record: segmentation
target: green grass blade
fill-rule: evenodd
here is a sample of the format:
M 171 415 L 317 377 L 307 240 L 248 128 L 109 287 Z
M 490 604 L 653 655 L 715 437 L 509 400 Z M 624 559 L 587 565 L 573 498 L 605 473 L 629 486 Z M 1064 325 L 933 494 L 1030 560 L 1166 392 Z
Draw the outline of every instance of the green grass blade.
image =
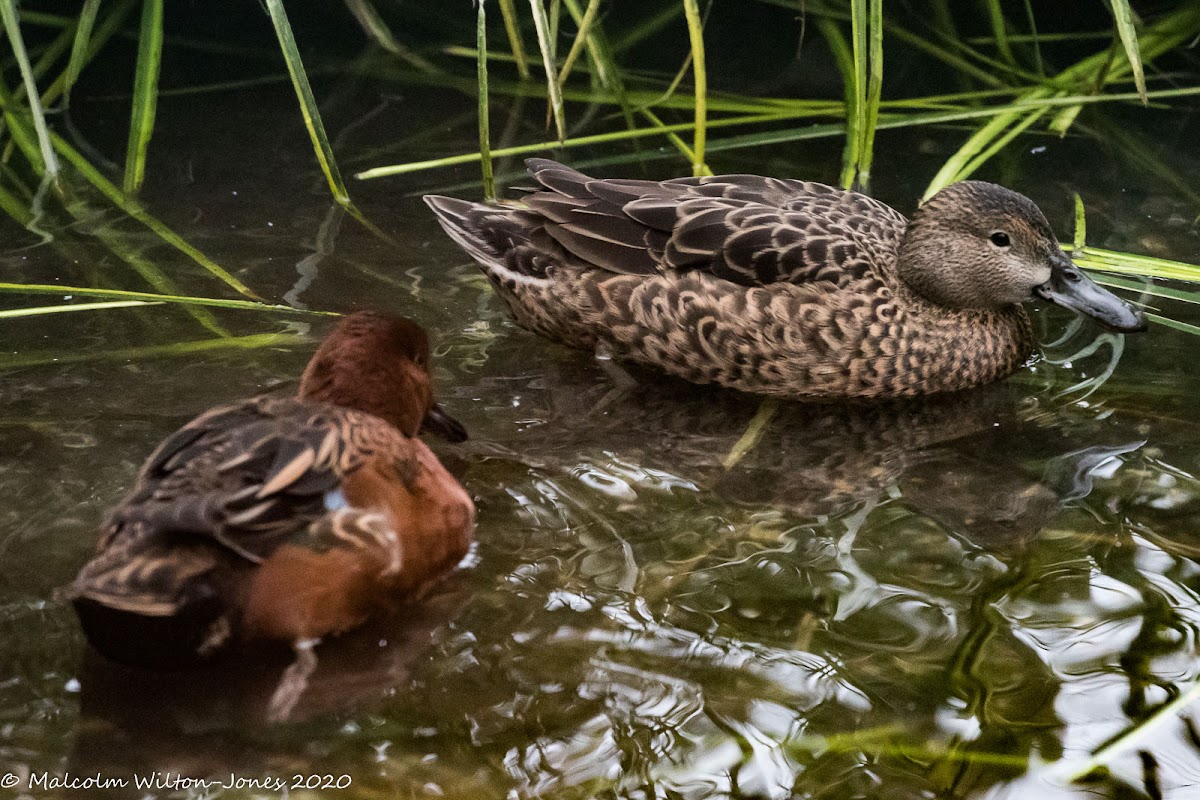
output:
M 21 15 L 21 19 L 28 24 L 32 25 L 64 29 L 72 27 L 76 22 L 76 18 L 72 16 L 41 12 L 30 10 L 24 10 Z
M 638 109 L 639 113 L 662 132 L 676 149 L 682 154 L 689 164 L 694 164 L 695 160 L 694 152 L 678 134 L 669 130 L 664 122 L 648 108 Z M 701 175 L 713 175 L 712 171 L 705 167 Z
M 92 236 L 143 279 L 157 293 L 168 295 L 178 295 L 182 293 L 177 284 L 155 261 L 145 255 L 142 247 L 118 231 L 114 226 L 101 224 L 91 230 Z M 189 305 L 184 308 L 200 325 L 218 336 L 227 337 L 231 335 L 209 309 L 194 305 Z M 78 193 L 68 199 L 65 208 L 76 220 L 87 220 L 96 218 L 96 210 Z
M 558 138 L 561 142 L 566 136 L 565 112 L 563 102 L 562 91 L 557 79 L 557 71 L 554 64 L 554 45 L 548 17 L 542 0 L 530 0 L 530 4 L 544 67 L 548 95 Z
M 21 114 L 18 106 L 12 102 L 6 88 L 0 90 L 2 97 L 0 103 L 4 110 L 4 120 L 7 125 L 10 136 L 9 147 L 15 147 L 23 154 L 35 173 L 41 178 L 46 174 L 44 161 L 42 157 L 36 133 L 33 129 L 32 124 L 26 125 L 25 121 L 30 120 L 30 116 Z
M 684 79 L 690 71 L 691 65 L 691 56 L 690 50 L 680 67 L 675 74 L 671 81 L 659 96 L 652 100 L 645 102 L 636 109 L 651 108 L 666 104 L 671 101 Z
M 957 41 L 960 37 L 952 14 L 949 7 L 949 0 L 932 0 L 929 4 L 930 19 L 928 23 L 942 41 Z M 972 87 L 969 76 L 956 70 L 954 76 L 956 82 L 965 92 Z
M 7 214 L 22 227 L 27 227 L 34 222 L 35 218 L 29 207 L 28 201 L 13 194 L 0 185 L 0 210 Z
M 133 10 L 136 0 L 118 0 L 117 4 L 100 22 L 95 28 L 82 59 L 81 69 L 89 63 L 111 38 L 122 29 L 125 21 Z M 69 66 L 65 69 L 43 94 L 41 99 L 43 106 L 49 106 L 66 91 Z
M 549 39 L 551 46 L 550 53 L 552 62 L 557 63 L 558 55 L 557 49 L 560 26 L 560 18 L 561 14 L 562 0 L 549 0 L 550 5 L 548 15 L 549 29 L 550 35 Z
M 818 27 L 834 58 L 843 80 L 844 113 L 847 121 L 845 142 L 842 155 L 842 170 L 840 176 L 840 185 L 848 189 L 853 185 L 859 140 L 853 130 L 855 117 L 854 112 L 856 101 L 854 75 L 854 60 L 849 44 L 836 22 L 823 16 L 817 19 Z
M 184 97 L 215 93 L 232 92 L 291 82 L 291 77 L 284 72 L 270 75 L 264 75 L 252 78 L 184 86 L 178 86 L 167 89 L 160 88 L 158 95 L 160 99 L 170 97 Z M 310 74 L 333 74 L 339 70 L 310 70 Z
M 1093 268 L 1141 275 L 1147 277 L 1165 278 L 1200 282 L 1200 267 L 1177 262 L 1103 250 L 1092 250 L 1090 257 L 1086 242 L 1086 223 L 1085 206 L 1077 192 L 1074 197 L 1075 205 L 1075 226 L 1072 256 L 1079 264 Z M 1097 283 L 1106 286 L 1124 289 L 1157 297 L 1200 305 L 1200 292 L 1179 290 L 1168 287 L 1148 285 L 1109 276 L 1094 276 Z M 1161 324 L 1192 334 L 1200 334 L 1200 327 L 1156 314 L 1147 314 L 1149 318 Z M 1125 264 L 1133 264 L 1133 269 L 1124 268 Z
M 84 4 L 80 11 L 72 48 L 63 84 L 63 96 L 69 100 L 70 91 L 78 79 L 88 59 L 88 53 L 96 18 L 99 12 L 100 0 L 85 0 Z
M 679 123 L 659 127 L 631 129 L 571 138 L 564 141 L 550 141 L 491 150 L 493 158 L 540 153 L 559 148 L 569 148 L 608 143 L 674 132 L 689 131 L 694 128 L 694 123 Z M 477 162 L 482 157 L 479 152 L 422 161 L 373 168 L 354 174 L 356 179 L 367 180 Z M 721 127 L 729 125 L 745 125 L 790 119 L 793 115 L 779 113 L 748 115 L 709 122 L 709 127 Z
M 40 150 L 43 168 L 50 181 L 56 181 L 60 172 L 58 162 L 50 142 L 50 136 L 46 123 L 33 72 L 19 27 L 18 16 L 14 0 L 0 0 L 0 16 L 6 31 L 23 80 Z
M 901 114 L 882 116 L 877 128 L 881 130 L 942 124 L 967 120 L 994 118 L 1002 115 L 1027 113 L 1034 109 L 1088 103 L 1114 102 L 1138 99 L 1136 93 L 1103 95 L 1038 98 L 996 107 L 961 108 L 916 114 Z M 745 147 L 774 145 L 844 134 L 846 125 L 838 123 L 774 130 L 730 137 L 708 142 L 709 152 L 736 149 Z M 1183 96 L 1200 94 L 1200 86 L 1150 92 L 1151 99 L 1157 96 Z M 800 118 L 815 115 L 796 112 L 795 117 Z M 713 126 L 722 121 L 709 123 Z M 983 150 L 984 142 L 978 149 Z
M 231 274 L 146 211 L 139 203 L 109 181 L 67 142 L 56 135 L 51 135 L 54 149 L 90 183 L 117 207 L 150 229 L 166 243 L 183 253 L 220 280 L 241 294 L 255 300 L 262 299 Z
M 884 27 L 882 7 L 884 0 L 870 0 L 869 34 L 870 50 L 869 54 L 867 92 L 864 125 L 860 132 L 862 138 L 856 170 L 858 184 L 864 188 L 868 186 L 873 157 L 873 149 L 880 108 L 883 73 L 883 39 Z
M 477 54 L 478 106 L 478 123 L 484 199 L 489 202 L 495 201 L 496 196 L 490 142 L 489 101 L 487 59 L 487 45 L 485 0 L 478 0 L 477 5 Z
M 35 80 L 41 79 L 52 66 L 70 49 L 74 36 L 74 29 L 68 28 L 55 37 L 49 45 L 43 48 L 32 69 Z M 22 84 L 14 95 L 20 97 L 24 96 L 24 85 Z
M 612 50 L 594 18 L 601 0 L 590 0 L 587 8 L 581 13 L 576 0 L 564 0 L 564 4 L 573 18 L 582 37 L 584 47 L 588 54 L 593 74 L 601 86 L 610 91 L 621 106 L 627 121 L 632 125 L 632 117 L 620 70 L 615 61 Z M 569 65 L 565 61 L 560 74 L 560 85 L 564 83 Z M 564 85 L 564 98 L 568 96 Z
M 695 126 L 693 137 L 693 175 L 710 174 L 705 161 L 705 154 L 707 130 L 707 80 L 703 34 L 703 24 L 700 13 L 698 0 L 683 0 L 691 50 L 693 79 L 694 80 Z
M 682 11 L 681 4 L 672 2 L 651 16 L 647 8 L 647 16 L 640 20 L 631 28 L 623 33 L 613 44 L 613 50 L 614 54 L 624 53 L 653 36 L 674 23 L 675 19 Z
M 144 0 L 140 30 L 133 95 L 133 102 L 126 156 L 123 188 L 126 194 L 136 194 L 143 183 L 147 151 L 153 130 L 156 113 L 158 80 L 161 62 L 163 31 L 163 0 Z
M 707 102 L 710 112 L 746 113 L 783 112 L 799 108 L 820 109 L 837 112 L 841 110 L 841 103 L 824 100 L 760 97 L 745 97 L 727 94 L 715 94 L 710 90 Z M 653 103 L 664 94 L 657 88 L 650 90 L 631 90 L 622 96 L 615 88 L 606 90 L 593 87 L 587 90 L 564 88 L 562 94 L 564 99 L 599 105 L 606 104 L 620 106 L 625 102 Z M 443 76 L 430 77 L 390 72 L 386 77 L 401 82 L 453 88 L 472 93 L 476 87 L 474 78 Z M 545 85 L 498 80 L 493 75 L 490 84 L 493 94 L 502 94 L 506 96 L 547 98 L 548 94 Z M 681 94 L 664 101 L 661 105 L 693 111 L 694 99 L 690 94 Z M 445 53 L 475 60 L 477 53 L 474 48 L 449 46 L 443 49 Z M 510 61 L 508 54 L 498 55 L 493 51 L 489 53 L 489 60 Z M 593 25 L 593 37 L 601 47 L 605 41 Z M 1004 94 L 1015 94 L 1015 89 L 1000 90 Z
M 1128 0 L 1108 0 L 1114 18 L 1116 30 L 1123 47 L 1134 78 L 1136 88 L 1144 104 L 1148 103 L 1144 73 L 1134 15 Z
M 92 235 L 119 258 L 127 263 L 145 280 L 153 287 L 166 294 L 178 293 L 172 280 L 150 260 L 142 257 L 138 248 L 129 247 L 121 236 L 108 226 L 101 225 L 92 230 Z M 77 192 L 62 192 L 60 196 L 67 212 L 79 220 L 92 218 L 95 214 Z M 195 308 L 188 311 L 200 324 L 218 335 L 228 335 L 207 310 Z M 73 158 L 80 160 L 85 168 L 91 171 L 114 195 L 123 196 L 118 189 L 101 176 L 75 152 L 68 147 L 69 152 L 62 157 L 73 165 Z M 22 122 L 10 117 L 11 130 L 15 133 L 23 128 Z M 43 233 L 33 227 L 37 217 L 36 213 L 26 225 L 34 233 Z M 40 165 L 35 156 L 26 156 L 36 170 Z M 52 133 L 52 142 L 58 151 L 61 140 Z M 42 234 L 49 241 L 49 234 Z M 0 94 L 5 93 L 0 85 Z M 130 201 L 133 207 L 138 205 Z
M 595 20 L 600 6 L 600 0 L 590 0 L 581 18 L 578 22 L 578 29 L 571 47 L 559 71 L 558 78 L 560 86 L 565 84 L 576 61 L 587 45 L 589 39 L 591 27 Z M 602 85 L 608 86 L 608 82 L 603 75 L 599 76 Z M 568 11 L 575 10 L 568 4 Z
M 1046 107 L 1029 113 L 1015 125 L 1010 128 L 963 166 L 954 177 L 954 181 L 965 180 L 981 167 L 988 160 L 1005 147 L 1014 139 L 1039 120 L 1049 111 Z
M 177 294 L 174 282 L 150 260 L 142 257 L 138 248 L 129 247 L 113 228 L 101 225 L 92 230 L 93 236 L 129 265 L 149 284 L 165 294 Z M 96 185 L 108 190 L 114 196 L 127 198 L 58 137 L 51 133 L 52 143 L 59 155 L 74 166 L 76 158 Z M 94 214 L 79 193 L 63 191 L 59 195 L 67 212 L 79 220 L 92 218 Z M 188 311 L 200 324 L 220 336 L 228 335 L 206 309 L 193 308 Z M 23 141 L 29 138 L 25 121 L 6 113 L 6 118 L 15 137 Z M 38 196 L 34 195 L 31 217 L 25 224 L 32 232 L 40 234 L 46 242 L 52 239 L 50 235 L 36 228 Z M 44 181 L 47 177 L 35 152 L 31 153 L 27 142 L 23 147 L 28 162 Z M 0 97 L 8 97 L 7 89 L 0 80 Z M 130 207 L 141 209 L 136 202 L 129 200 Z M 169 233 L 168 229 L 155 220 L 148 218 Z
M 867 120 L 868 24 L 867 0 L 851 0 L 851 50 L 853 61 L 853 76 L 854 104 L 852 110 L 847 108 L 847 136 L 855 140 L 852 163 L 844 166 L 843 176 L 843 185 L 847 188 L 853 188 L 857 178 Z
M 723 462 L 723 468 L 727 471 L 733 468 L 748 453 L 754 448 L 766 431 L 770 422 L 780 408 L 780 402 L 774 398 L 767 398 L 761 402 L 755 415 L 751 420 L 743 434 L 730 450 Z
M 1074 255 L 1074 260 L 1082 267 L 1117 273 L 1200 283 L 1200 266 L 1176 261 L 1109 250 L 1087 246 L 1081 253 Z
M 1128 71 L 1132 71 L 1137 84 L 1143 58 L 1152 59 L 1196 35 L 1197 27 L 1200 23 L 1200 11 L 1194 6 L 1188 6 L 1160 19 L 1147 29 L 1139 39 L 1135 37 L 1134 44 L 1141 55 L 1130 55 L 1128 63 L 1108 69 L 1109 50 L 1094 54 L 1061 71 L 1055 79 L 1054 84 L 1064 86 L 1089 81 L 1098 81 L 1102 85 L 1119 80 Z M 1016 113 L 994 118 L 973 135 L 951 159 L 947 161 L 927 190 L 926 198 L 951 181 L 992 142 L 1018 117 Z M 1070 126 L 1078 112 L 1079 103 L 1063 103 L 1066 109 L 1053 120 L 1052 129 L 1062 133 Z M 1021 101 L 1038 101 L 1067 93 L 1048 85 L 1032 89 L 1020 97 Z M 1151 94 L 1145 90 L 1144 79 L 1138 86 L 1137 97 L 1145 103 Z M 1112 99 L 1114 95 L 1097 95 L 1082 102 L 1089 102 Z M 1110 0 L 1115 4 L 1124 0 Z M 1133 34 L 1133 28 L 1129 27 L 1128 32 Z M 983 162 L 974 161 L 976 166 Z
M 1036 98 L 994 107 L 958 108 L 915 114 L 892 114 L 882 116 L 877 126 L 879 130 L 915 127 L 998 117 L 1010 114 L 1014 117 L 1039 109 L 1067 106 L 1083 103 L 1119 102 L 1138 99 L 1136 93 Z M 708 153 L 752 147 L 777 145 L 845 134 L 846 127 L 842 122 L 765 131 L 706 141 Z M 563 142 L 551 141 L 492 150 L 495 158 L 544 152 L 557 148 L 568 148 L 607 143 L 693 129 L 694 123 L 677 123 L 658 128 L 625 130 L 570 138 Z M 776 106 L 777 112 L 752 114 L 709 120 L 708 127 L 744 126 L 828 115 L 841 106 L 822 101 L 807 107 L 796 105 L 792 111 L 786 106 Z M 478 152 L 415 162 L 371 168 L 355 174 L 357 179 L 372 179 L 476 162 L 481 157 Z M 1150 92 L 1151 97 L 1178 97 L 1200 94 L 1200 86 Z M 969 155 L 973 156 L 987 147 L 990 138 Z M 630 159 L 653 158 L 655 154 L 643 153 Z
M 390 29 L 369 0 L 345 0 L 348 8 L 366 34 L 383 49 L 422 72 L 434 75 L 438 70 L 433 64 L 397 41 Z
M 551 62 L 557 64 L 558 60 L 558 53 L 557 48 L 559 39 L 560 23 L 562 0 L 549 0 L 550 5 L 548 15 L 549 28 L 550 58 Z
M 1096 273 L 1092 273 L 1093 280 L 1104 286 L 1123 289 L 1140 294 L 1144 293 L 1152 296 L 1196 305 L 1200 305 L 1200 292 L 1194 291 L 1187 291 L 1153 284 L 1142 281 L 1135 281 L 1110 275 L 1103 275 Z
M 281 0 L 266 0 L 267 8 L 272 20 L 287 66 L 316 155 L 334 198 L 341 205 L 350 206 L 350 197 L 336 163 L 331 145 L 322 122 L 316 100 L 304 69 L 296 41 Z
M 0 310 L 0 319 L 7 319 L 32 316 L 40 316 L 52 314 L 85 311 L 105 310 L 109 309 L 160 305 L 161 303 L 141 301 L 114 301 L 110 302 L 82 303 Z
M 1081 104 L 1063 108 L 1051 121 L 1048 126 L 1048 130 L 1058 134 L 1060 138 L 1065 136 L 1085 106 Z
M 1154 731 L 1166 724 L 1175 722 L 1179 714 L 1188 706 L 1200 699 L 1200 683 L 1196 683 L 1169 703 L 1164 704 L 1146 718 L 1136 723 L 1129 729 L 1113 739 L 1089 757 L 1080 761 L 1062 763 L 1051 768 L 1062 775 L 1068 781 L 1077 781 L 1110 764 L 1114 758 L 1135 748 L 1150 738 Z M 1188 332 L 1200 333 L 1200 327 Z
M 995 43 L 1000 56 L 1007 63 L 1015 65 L 1016 61 L 1009 43 L 1007 23 L 999 0 L 987 0 L 987 9 Z
M 600 5 L 599 0 L 589 0 L 586 10 L 580 8 L 579 0 L 562 0 L 579 33 L 576 42 L 582 41 L 589 61 L 591 85 L 611 93 L 620 106 L 620 113 L 628 129 L 635 129 L 637 125 L 634 114 L 636 110 L 627 93 L 621 68 L 616 62 L 611 46 L 600 25 L 596 24 L 595 17 Z M 568 64 L 564 63 L 564 67 L 560 75 L 560 86 L 564 82 Z M 686 60 L 690 62 L 690 51 Z M 689 156 L 688 164 L 694 160 Z M 566 93 L 564 85 L 564 98 Z
M 1146 318 L 1170 328 L 1194 335 L 1200 336 L 1200 326 L 1177 320 L 1152 313 L 1147 313 Z
M 163 0 L 144 0 L 142 6 L 142 28 L 138 37 L 138 60 L 133 79 L 133 108 L 130 118 L 130 138 L 125 150 L 125 194 L 137 194 L 145 178 L 146 152 L 150 147 L 150 138 L 154 132 L 154 122 L 158 104 L 158 73 L 162 64 L 162 16 Z
M 516 64 L 519 76 L 523 80 L 528 80 L 530 76 L 527 57 L 516 14 L 514 0 L 499 0 L 500 8 L 503 19 L 513 58 Z
M 1045 73 L 1044 64 L 1040 47 L 1042 39 L 1039 35 L 1035 17 L 1032 6 L 1032 0 L 1024 0 L 1024 7 L 1030 31 L 1029 39 L 1032 41 L 1035 66 L 1035 69 L 1039 76 L 1044 77 Z
M 989 70 L 979 66 L 950 50 L 896 25 L 887 24 L 887 32 L 898 41 L 907 44 L 940 60 L 956 72 L 989 87 L 999 87 L 1004 85 L 1004 80 Z
M 1139 96 L 1132 91 L 1104 94 L 1049 96 L 1025 96 L 1015 102 L 981 106 L 969 104 L 970 98 L 959 95 L 942 95 L 881 104 L 889 113 L 881 113 L 877 130 L 924 126 L 993 118 L 1008 115 L 1014 120 L 1041 108 L 1058 108 L 1077 105 L 1137 101 Z M 845 105 L 834 101 L 750 99 L 754 102 L 732 102 L 720 97 L 717 101 L 722 110 L 738 115 L 708 120 L 708 128 L 744 126 L 823 116 L 836 116 Z M 750 147 L 775 145 L 845 134 L 846 126 L 841 122 L 761 131 L 750 134 L 706 140 L 708 153 Z M 571 138 L 562 143 L 552 141 L 492 150 L 495 158 L 541 152 L 560 147 L 575 147 L 662 134 L 664 130 L 655 128 L 620 131 Z M 358 179 L 370 179 L 474 162 L 480 157 L 474 153 L 368 169 L 355 174 Z M 491 92 L 523 96 L 544 97 L 544 92 L 537 86 L 491 82 Z M 1200 95 L 1200 86 L 1149 91 L 1151 99 L 1167 99 Z M 572 98 L 584 102 L 618 104 L 619 98 L 610 94 L 595 91 L 574 93 Z M 662 100 L 661 92 L 629 91 L 627 99 L 638 104 Z M 691 107 L 691 100 L 686 96 L 676 96 L 661 104 L 670 107 Z M 692 129 L 692 122 L 665 126 L 666 130 L 679 132 Z M 989 145 L 991 137 L 961 161 L 963 165 Z M 473 90 L 477 84 L 473 81 L 449 84 L 465 90 Z M 643 153 L 625 160 L 659 157 L 654 153 Z M 994 98 L 1009 95 L 1012 89 L 989 94 Z M 1007 120 L 1000 128 L 999 136 L 1008 125 Z M 918 109 L 921 113 L 909 113 L 908 109 Z M 710 109 L 715 98 L 709 97 Z
M 69 286 L 58 284 L 31 284 L 0 282 L 0 293 L 57 295 L 62 297 L 73 296 L 106 298 L 120 300 L 133 300 L 150 303 L 167 303 L 213 307 L 230 309 L 299 314 L 326 315 L 337 316 L 334 312 L 299 309 L 288 306 L 243 300 L 227 299 L 87 287 Z
M 966 141 L 943 165 L 928 186 L 922 200 L 926 200 L 956 180 L 966 166 L 970 163 L 1004 132 L 1022 112 L 1012 111 L 995 116 L 987 122 Z
M 1073 237 L 1073 246 L 1072 250 L 1073 254 L 1082 254 L 1086 245 L 1086 214 L 1084 204 L 1080 195 L 1076 192 L 1074 195 L 1074 217 L 1075 223 Z

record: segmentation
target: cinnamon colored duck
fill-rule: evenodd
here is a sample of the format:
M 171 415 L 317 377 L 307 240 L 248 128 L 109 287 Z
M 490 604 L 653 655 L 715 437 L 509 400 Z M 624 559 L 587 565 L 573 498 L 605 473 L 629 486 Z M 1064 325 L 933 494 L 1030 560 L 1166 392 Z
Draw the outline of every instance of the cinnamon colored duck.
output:
M 1085 276 L 1061 250 L 1044 215 L 1027 197 L 997 185 L 972 180 L 954 184 L 933 196 L 910 219 L 868 196 L 812 182 L 740 175 L 667 180 L 597 180 L 550 160 L 530 159 L 526 166 L 541 188 L 514 205 L 495 206 L 436 196 L 425 197 L 444 229 L 483 269 L 519 324 L 558 342 L 653 366 L 686 380 L 787 398 L 880 398 L 954 391 L 1008 377 L 1030 357 L 1036 344 L 1024 301 L 1047 300 L 1093 318 L 1117 332 L 1144 330 L 1144 316 Z
M 428 341 L 424 330 L 410 320 L 361 311 L 342 319 L 317 350 L 302 377 L 297 397 L 260 397 L 215 408 L 193 420 L 163 442 L 143 466 L 133 489 L 108 517 L 96 554 L 67 590 L 91 644 L 110 659 L 148 666 L 177 666 L 203 660 L 238 644 L 262 640 L 292 643 L 300 657 L 277 705 L 286 712 L 315 664 L 311 646 L 324 637 L 349 630 L 375 614 L 420 597 L 428 587 L 451 571 L 467 552 L 474 525 L 474 506 L 465 491 L 416 436 L 424 426 L 457 441 L 466 435 L 432 398 Z

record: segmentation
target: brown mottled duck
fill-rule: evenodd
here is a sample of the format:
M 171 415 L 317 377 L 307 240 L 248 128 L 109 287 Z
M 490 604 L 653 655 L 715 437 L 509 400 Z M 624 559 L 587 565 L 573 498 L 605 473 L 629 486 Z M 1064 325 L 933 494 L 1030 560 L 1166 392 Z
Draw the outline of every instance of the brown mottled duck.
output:
M 1145 330 L 1144 315 L 1090 280 L 1062 251 L 1043 213 L 1025 196 L 989 182 L 963 181 L 941 190 L 908 219 L 890 207 L 862 194 L 811 182 L 744 175 L 663 180 L 597 180 L 550 160 L 530 159 L 526 166 L 541 188 L 514 205 L 496 206 L 437 196 L 426 197 L 446 232 L 481 266 L 520 325 L 553 340 L 651 366 L 696 383 L 715 384 L 759 394 L 801 399 L 880 398 L 956 391 L 1008 377 L 1030 357 L 1036 344 L 1024 302 L 1044 299 L 1093 318 L 1116 331 Z
M 314 644 L 422 595 L 466 555 L 474 525 L 474 505 L 464 490 L 416 435 L 424 428 L 458 441 L 466 432 L 433 401 L 429 371 L 429 344 L 424 330 L 411 320 L 362 311 L 342 319 L 318 349 L 301 378 L 299 397 L 259 397 L 211 409 L 169 436 L 146 461 L 130 494 L 108 515 L 96 553 L 67 589 L 89 641 L 102 654 L 119 662 L 160 668 L 193 665 L 234 647 L 256 641 L 284 642 L 295 648 L 298 660 L 272 706 L 285 717 L 315 666 Z

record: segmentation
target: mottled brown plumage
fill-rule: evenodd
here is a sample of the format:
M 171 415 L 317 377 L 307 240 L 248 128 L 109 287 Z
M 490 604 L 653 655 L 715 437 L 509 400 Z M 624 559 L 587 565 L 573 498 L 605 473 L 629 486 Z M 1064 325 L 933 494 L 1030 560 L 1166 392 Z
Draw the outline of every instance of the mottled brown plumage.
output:
M 911 396 L 957 390 L 1007 377 L 1030 356 L 1034 343 L 1029 317 L 1017 303 L 1042 297 L 1096 317 L 1119 330 L 1139 330 L 1145 322 L 1123 303 L 1086 279 L 1062 253 L 1043 215 L 1028 198 L 993 184 L 966 181 L 945 189 L 919 210 L 911 223 L 893 209 L 864 195 L 810 182 L 738 175 L 664 181 L 596 180 L 549 160 L 531 159 L 527 166 L 542 188 L 517 205 L 499 207 L 435 196 L 426 198 L 447 233 L 481 265 L 521 326 L 574 347 L 604 350 L 621 359 L 653 365 L 684 379 L 774 396 L 812 398 Z
M 296 398 L 260 397 L 212 409 L 184 426 L 160 445 L 143 466 L 134 489 L 108 516 L 96 554 L 68 589 L 90 641 L 110 659 L 156 666 L 184 664 L 204 658 L 237 643 L 260 639 L 299 643 L 346 631 L 373 614 L 415 598 L 455 566 L 467 552 L 475 511 L 466 493 L 415 435 L 423 423 L 439 426 L 456 439 L 463 431 L 433 403 L 428 370 L 429 347 L 424 331 L 411 321 L 362 312 L 343 319 L 310 361 Z

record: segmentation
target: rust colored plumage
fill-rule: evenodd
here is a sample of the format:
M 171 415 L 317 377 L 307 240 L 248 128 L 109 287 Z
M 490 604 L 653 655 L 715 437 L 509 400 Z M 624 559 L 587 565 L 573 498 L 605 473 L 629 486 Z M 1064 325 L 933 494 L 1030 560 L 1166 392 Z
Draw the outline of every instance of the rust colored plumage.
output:
M 168 437 L 147 460 L 132 491 L 109 515 L 96 554 L 68 589 L 90 641 L 106 655 L 117 660 L 159 666 L 186 664 L 241 642 L 264 639 L 295 643 L 344 632 L 376 613 L 417 598 L 464 557 L 474 528 L 474 507 L 466 493 L 416 435 L 424 422 L 460 439 L 463 430 L 433 402 L 428 369 L 429 347 L 423 330 L 411 321 L 362 312 L 344 318 L 311 359 L 296 398 L 260 397 L 212 409 Z
M 866 195 L 811 182 L 739 175 L 652 181 L 594 179 L 550 160 L 532 159 L 526 164 L 541 188 L 513 206 L 494 206 L 435 196 L 425 198 L 446 231 L 481 266 L 520 325 L 549 338 L 584 349 L 601 348 L 620 359 L 648 364 L 690 381 L 791 398 L 893 397 L 958 390 L 1009 376 L 1029 357 L 1035 345 L 1028 316 L 1018 303 L 1040 296 L 1052 300 L 1051 284 L 1077 283 L 1081 275 L 1062 253 L 1043 215 L 1026 197 L 989 183 L 963 182 L 941 192 L 910 220 Z M 1112 325 L 1130 331 L 1143 322 L 1119 300 L 1087 282 Z

